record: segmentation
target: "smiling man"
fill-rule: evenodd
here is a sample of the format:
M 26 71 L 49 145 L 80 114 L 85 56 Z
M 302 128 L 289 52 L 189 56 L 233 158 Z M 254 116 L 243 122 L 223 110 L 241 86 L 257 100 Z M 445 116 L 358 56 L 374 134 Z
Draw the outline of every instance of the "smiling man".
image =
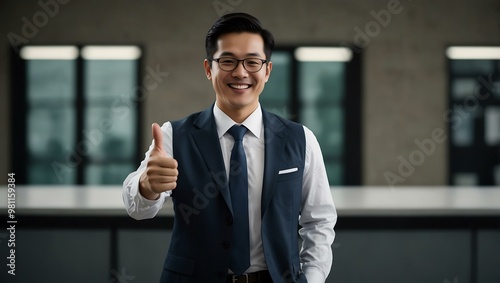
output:
M 167 199 L 172 198 L 175 214 L 173 231 L 160 282 L 235 282 L 239 283 L 260 282 L 324 282 L 329 274 L 333 257 L 331 247 L 335 234 L 333 229 L 337 218 L 319 145 L 313 133 L 305 127 L 270 113 L 260 107 L 259 98 L 272 71 L 271 55 L 274 45 L 273 35 L 261 27 L 260 22 L 252 16 L 242 13 L 224 15 L 209 29 L 205 44 L 207 57 L 204 61 L 205 72 L 215 91 L 215 103 L 204 111 L 192 114 L 181 120 L 152 126 L 153 142 L 138 169 L 127 177 L 123 185 L 123 198 L 128 214 L 135 219 L 145 219 L 154 217 Z M 302 238 L 302 246 L 298 246 L 298 235 Z
M 264 42 L 263 38 L 260 34 L 245 32 L 236 33 L 232 32 L 218 37 L 217 43 L 217 48 L 215 53 L 207 54 L 208 58 L 204 63 L 207 78 L 212 81 L 216 96 L 216 103 L 219 108 L 236 122 L 241 123 L 256 110 L 259 105 L 259 97 L 264 88 L 265 84 L 268 80 L 272 69 L 272 63 L 267 61 L 267 57 L 264 51 Z M 212 61 L 218 62 L 219 68 L 212 68 Z M 239 60 L 236 58 L 246 58 Z

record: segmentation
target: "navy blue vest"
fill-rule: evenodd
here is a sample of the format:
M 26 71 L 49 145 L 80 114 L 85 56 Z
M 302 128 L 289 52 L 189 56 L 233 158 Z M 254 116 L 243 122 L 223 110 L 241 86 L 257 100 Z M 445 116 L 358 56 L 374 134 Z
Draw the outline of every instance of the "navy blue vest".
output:
M 212 107 L 204 111 L 193 114 L 181 120 L 172 122 L 173 134 L 173 156 L 178 162 L 179 175 L 176 189 L 172 193 L 175 215 L 173 232 L 160 283 L 189 282 L 226 282 L 232 238 L 232 210 L 227 178 Z M 262 237 L 264 253 L 267 265 L 274 282 L 307 282 L 300 268 L 297 231 L 301 205 L 302 184 L 305 156 L 305 138 L 303 126 L 263 110 L 265 149 L 264 175 L 262 197 Z M 295 172 L 280 175 L 278 171 L 297 167 Z

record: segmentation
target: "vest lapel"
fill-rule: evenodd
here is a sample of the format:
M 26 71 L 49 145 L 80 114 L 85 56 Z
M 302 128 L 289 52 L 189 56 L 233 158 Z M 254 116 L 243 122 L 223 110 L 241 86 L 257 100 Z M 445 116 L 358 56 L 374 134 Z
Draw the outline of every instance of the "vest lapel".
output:
M 227 177 L 217 132 L 217 128 L 213 114 L 213 106 L 200 113 L 194 124 L 198 129 L 195 129 L 192 134 L 194 140 L 220 192 L 231 212 L 232 213 L 231 199 L 228 184 Z
M 261 206 L 261 215 L 263 216 L 270 201 L 273 196 L 279 171 L 280 162 L 283 156 L 287 135 L 285 130 L 285 126 L 275 115 L 263 110 L 264 131 L 265 145 L 265 152 L 264 173 Z

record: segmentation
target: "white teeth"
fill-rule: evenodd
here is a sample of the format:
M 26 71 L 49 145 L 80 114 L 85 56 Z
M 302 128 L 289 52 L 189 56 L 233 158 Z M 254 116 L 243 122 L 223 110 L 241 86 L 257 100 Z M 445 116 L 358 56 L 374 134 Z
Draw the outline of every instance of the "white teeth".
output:
M 229 85 L 231 88 L 242 89 L 246 89 L 250 87 L 250 85 L 237 85 L 231 84 Z

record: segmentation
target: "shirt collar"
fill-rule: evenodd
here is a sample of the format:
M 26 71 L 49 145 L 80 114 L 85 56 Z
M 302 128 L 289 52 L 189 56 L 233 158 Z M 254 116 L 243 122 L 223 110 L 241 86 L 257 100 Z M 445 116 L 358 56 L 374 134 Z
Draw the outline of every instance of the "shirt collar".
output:
M 262 110 L 261 109 L 260 102 L 258 106 L 254 111 L 246 120 L 241 123 L 241 125 L 244 125 L 252 134 L 258 138 L 260 138 L 261 131 L 263 126 Z M 217 106 L 217 103 L 215 103 L 213 108 L 213 112 L 217 128 L 219 139 L 235 124 L 239 124 L 235 122 Z

